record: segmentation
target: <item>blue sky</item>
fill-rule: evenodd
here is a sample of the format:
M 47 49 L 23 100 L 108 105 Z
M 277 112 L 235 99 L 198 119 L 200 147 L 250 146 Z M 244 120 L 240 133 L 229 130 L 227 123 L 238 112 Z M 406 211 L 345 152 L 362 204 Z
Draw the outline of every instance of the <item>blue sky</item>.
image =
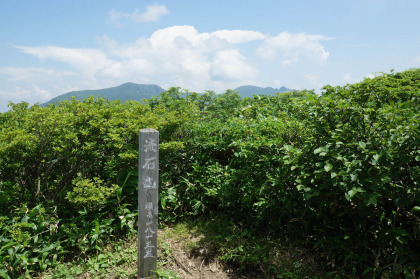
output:
M 229 1 L 165 0 L 159 1 L 59 0 L 36 0 L 8 1 L 2 0 L 0 13 L 0 112 L 8 111 L 7 102 L 43 103 L 58 95 L 75 90 L 106 88 L 128 82 L 156 84 L 166 89 L 175 86 L 198 92 L 212 90 L 218 93 L 242 85 L 250 85 L 320 90 L 324 85 L 340 85 L 357 82 L 378 72 L 400 71 L 420 66 L 420 0 L 289 0 Z

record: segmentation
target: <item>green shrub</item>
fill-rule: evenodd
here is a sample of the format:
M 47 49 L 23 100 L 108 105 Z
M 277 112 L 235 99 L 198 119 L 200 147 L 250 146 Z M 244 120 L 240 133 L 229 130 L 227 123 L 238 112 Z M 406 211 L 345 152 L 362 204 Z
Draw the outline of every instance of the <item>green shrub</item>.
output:
M 171 194 L 171 209 L 174 216 L 209 214 L 226 214 L 237 222 L 259 231 L 263 230 L 274 234 L 284 232 L 313 246 L 322 255 L 332 268 L 342 270 L 343 274 L 397 276 L 418 273 L 420 259 L 418 242 L 420 221 L 419 214 L 420 197 L 419 184 L 419 127 L 420 69 L 415 69 L 400 73 L 383 74 L 356 84 L 339 87 L 325 87 L 323 94 L 318 96 L 309 91 L 275 96 L 256 97 L 227 108 L 231 110 L 230 117 L 213 117 L 220 114 L 217 110 L 211 111 L 192 127 L 190 136 L 184 140 L 184 149 L 176 151 L 176 173 L 169 169 L 163 174 Z
M 73 100 L 42 108 L 37 105 L 30 107 L 25 103 L 13 104 L 10 111 L 0 115 L 0 260 L 0 276 L 7 277 L 27 276 L 54 265 L 68 254 L 86 257 L 114 236 L 136 231 L 138 131 L 146 126 L 160 131 L 160 220 L 167 223 L 193 216 L 223 216 L 243 229 L 249 239 L 257 239 L 262 232 L 268 237 L 293 239 L 315 250 L 333 272 L 352 276 L 415 277 L 420 274 L 420 193 L 419 188 L 420 134 L 420 68 L 399 73 L 381 74 L 374 78 L 341 87 L 325 87 L 320 97 L 311 91 L 304 91 L 242 99 L 232 90 L 217 96 L 211 91 L 201 94 L 173 88 L 143 103 L 110 101 L 90 98 L 82 102 Z M 233 254 L 222 257 L 254 267 L 268 255 L 261 249 L 255 254 L 239 245 Z
M 43 108 L 36 105 L 29 107 L 27 103 L 12 104 L 10 111 L 0 115 L 0 207 L 0 217 L 3 223 L 0 229 L 0 275 L 16 277 L 40 271 L 55 264 L 60 253 L 83 256 L 90 251 L 95 251 L 113 235 L 136 231 L 135 220 L 137 204 L 137 194 L 129 196 L 133 191 L 133 185 L 124 181 L 131 169 L 135 169 L 138 161 L 138 133 L 141 128 L 151 127 L 159 130 L 161 140 L 170 142 L 180 132 L 185 122 L 194 114 L 193 110 L 188 112 L 171 111 L 162 105 L 158 105 L 151 110 L 149 105 L 136 102 L 122 102 L 90 98 L 81 102 L 74 99 Z M 54 224 L 54 231 L 40 221 L 43 214 L 50 224 Z M 16 212 L 11 211 L 12 208 L 27 208 Z M 36 214 L 25 214 L 29 212 L 39 211 L 40 217 Z

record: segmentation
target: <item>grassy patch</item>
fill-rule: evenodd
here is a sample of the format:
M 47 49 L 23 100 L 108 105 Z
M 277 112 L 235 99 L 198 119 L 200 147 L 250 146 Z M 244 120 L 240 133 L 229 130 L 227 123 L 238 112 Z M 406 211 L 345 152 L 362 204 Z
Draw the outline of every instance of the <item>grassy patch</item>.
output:
M 37 278 L 46 278 L 50 279 L 57 278 L 75 278 L 79 279 L 86 278 L 137 278 L 137 236 L 133 234 L 122 240 L 115 241 L 102 248 L 102 251 L 92 256 L 85 260 L 79 259 L 72 262 L 59 264 L 53 269 L 51 269 L 47 272 L 42 274 Z M 164 242 L 160 240 L 159 243 L 159 248 L 160 254 L 158 263 L 159 267 L 158 274 L 160 278 L 177 279 L 177 275 L 169 270 L 162 269 L 161 266 L 165 264 L 170 256 Z

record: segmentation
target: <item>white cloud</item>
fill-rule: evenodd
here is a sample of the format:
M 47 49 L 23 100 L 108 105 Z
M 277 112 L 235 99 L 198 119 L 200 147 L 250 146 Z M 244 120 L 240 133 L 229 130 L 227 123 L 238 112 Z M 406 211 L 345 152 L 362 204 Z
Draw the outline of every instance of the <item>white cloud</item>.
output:
M 48 100 L 51 98 L 51 94 L 46 90 L 40 89 L 38 85 L 34 84 L 32 84 L 31 89 L 25 88 L 20 87 L 22 86 L 16 86 L 13 90 L 7 91 L 0 91 L 0 95 L 8 98 L 12 101 L 16 100 L 20 101 L 21 100 L 27 100 L 31 98 L 35 97 L 38 99 L 45 100 L 43 101 Z
M 47 100 L 51 99 L 51 93 L 46 90 L 40 89 L 36 84 L 32 84 L 32 88 L 36 96 L 38 96 L 43 100 Z
M 30 68 L 14 67 L 0 67 L 0 74 L 10 75 L 9 81 L 18 81 L 34 79 L 39 79 L 43 77 L 47 77 L 49 78 L 53 77 L 55 78 L 69 76 L 73 76 L 77 73 L 66 71 L 59 71 L 52 69 L 38 68 L 28 67 Z
M 351 74 L 347 73 L 346 72 L 343 76 L 344 81 L 349 82 L 350 81 L 352 77 L 351 78 Z
M 385 73 L 381 72 L 372 72 L 374 73 L 367 74 L 365 78 L 373 79 L 379 76 L 381 76 Z
M 197 46 L 200 41 L 201 42 L 206 33 L 200 34 L 198 32 L 193 26 L 172 26 L 164 29 L 160 29 L 154 32 L 149 40 L 152 48 L 176 48 L 180 47 L 182 48 L 186 46 Z M 182 45 L 182 43 L 186 43 L 188 45 Z
M 62 62 L 67 63 L 83 74 L 90 77 L 94 76 L 98 70 L 102 69 L 111 64 L 111 62 L 101 50 L 95 49 L 73 48 L 75 49 L 51 46 L 33 47 L 28 47 L 18 46 L 17 48 L 21 50 L 22 52 L 33 55 L 41 59 L 50 58 Z
M 239 53 L 237 49 L 230 49 L 217 52 L 211 66 L 210 72 L 213 79 L 218 80 L 223 80 L 240 81 L 245 80 L 249 81 L 255 79 L 257 74 L 257 70 L 246 62 L 246 58 Z
M 262 33 L 254 31 L 244 30 L 220 30 L 212 33 L 210 34 L 218 38 L 223 39 L 230 43 L 242 43 L 257 40 L 263 40 L 265 36 Z
M 60 92 L 61 94 L 70 92 L 75 91 L 82 90 L 82 89 L 78 87 L 68 86 L 69 87 L 61 88 L 60 87 Z
M 255 40 L 260 40 L 265 36 L 259 32 L 244 30 L 221 30 L 211 33 L 200 33 L 192 26 L 173 26 L 155 31 L 150 38 L 140 38 L 132 45 L 120 45 L 114 40 L 106 36 L 97 38 L 98 41 L 114 59 L 118 61 L 105 69 L 101 73 L 113 78 L 120 77 L 137 77 L 147 81 L 161 77 L 171 77 L 166 79 L 167 85 L 172 86 L 169 82 L 176 83 L 177 86 L 185 86 L 193 90 L 204 90 L 210 86 L 218 83 L 222 80 L 229 81 L 239 81 L 245 79 L 255 78 L 257 70 L 252 67 L 244 56 L 240 54 L 239 50 L 235 49 L 235 45 Z
M 21 99 L 25 99 L 31 97 L 30 90 L 24 89 L 19 86 L 17 86 L 11 91 L 0 91 L 0 96 L 6 97 L 10 99 L 8 100 Z
M 285 78 L 292 73 L 300 73 L 300 80 L 306 74 L 312 73 L 327 59 L 329 54 L 320 43 L 327 37 L 301 33 L 295 34 L 284 32 L 275 37 L 249 30 L 217 30 L 211 33 L 200 32 L 193 26 L 173 26 L 157 30 L 149 37 L 141 37 L 131 44 L 121 44 L 108 36 L 96 37 L 99 47 L 95 49 L 81 48 L 65 48 L 53 46 L 41 46 L 37 47 L 21 46 L 16 47 L 23 52 L 37 57 L 41 59 L 51 59 L 71 66 L 77 74 L 78 81 L 70 86 L 86 89 L 102 88 L 117 85 L 128 81 L 142 83 L 154 83 L 166 88 L 173 86 L 178 86 L 199 92 L 205 90 L 223 90 L 245 84 L 256 84 L 258 77 L 259 84 L 267 83 L 260 78 L 270 79 L 272 83 L 281 75 L 283 80 L 289 81 L 285 85 L 289 87 L 290 79 Z M 313 65 L 302 72 L 299 67 L 291 71 L 289 66 L 303 62 Z M 52 90 L 44 84 L 39 85 L 49 92 L 57 91 L 56 87 Z M 270 74 L 263 77 L 258 74 L 271 68 Z M 67 88 L 70 83 L 63 83 L 61 88 Z M 311 85 L 314 81 L 310 79 L 304 79 Z M 278 65 L 282 65 L 288 69 L 283 69 Z M 39 84 L 35 79 L 32 83 Z M 16 74 L 16 79 L 20 76 Z
M 225 44 L 235 44 L 244 43 L 256 40 L 260 40 L 264 39 L 264 35 L 260 32 L 245 30 L 221 30 L 210 33 L 199 33 L 194 26 L 184 26 L 174 26 L 158 30 L 154 32 L 150 39 L 150 42 L 153 47 L 177 46 L 178 47 L 199 47 L 204 50 L 204 49 L 212 51 L 219 48 L 224 48 L 229 47 Z M 215 47 L 212 48 L 207 47 L 209 43 Z
M 302 60 L 306 61 L 314 61 L 317 63 L 323 63 L 329 58 L 329 53 L 324 48 L 319 41 L 331 39 L 324 36 L 301 33 L 293 34 L 286 32 L 282 32 L 275 36 L 266 36 L 264 43 L 256 50 L 260 57 L 267 60 L 280 59 L 283 67 L 286 67 Z
M 149 22 L 155 22 L 159 20 L 161 16 L 169 14 L 169 11 L 165 5 L 160 5 L 156 3 L 155 4 L 147 6 L 145 12 L 141 13 L 137 10 L 130 14 L 119 11 L 114 10 L 114 9 L 109 12 L 108 20 L 118 25 L 122 25 L 121 20 L 123 19 L 127 19 L 131 21 L 136 23 Z
M 107 67 L 101 70 L 99 74 L 105 77 L 112 78 L 132 78 L 137 75 L 141 76 L 142 75 L 149 75 L 153 74 L 156 69 L 153 63 L 148 60 L 144 58 L 132 58 L 134 59 L 120 61 L 116 61 L 112 63 Z
M 146 11 L 146 12 L 139 14 L 135 13 L 132 18 L 134 22 L 146 22 L 157 21 L 160 17 L 169 13 L 169 12 L 165 5 L 160 5 L 155 3 L 155 4 L 147 6 Z
M 113 10 L 110 11 L 108 17 L 108 21 L 112 22 L 118 26 L 120 26 L 122 25 L 120 21 L 123 16 L 124 18 L 124 13 L 119 11 L 117 11 L 113 9 Z

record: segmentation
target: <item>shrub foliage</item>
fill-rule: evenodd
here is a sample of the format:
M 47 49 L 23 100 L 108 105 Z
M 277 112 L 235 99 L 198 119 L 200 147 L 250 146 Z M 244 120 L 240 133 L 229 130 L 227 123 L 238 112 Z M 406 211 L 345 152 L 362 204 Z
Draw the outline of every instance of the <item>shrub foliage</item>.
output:
M 174 88 L 144 102 L 122 102 L 90 98 L 82 102 L 73 100 L 42 108 L 37 105 L 30 107 L 26 103 L 12 104 L 10 111 L 0 115 L 0 275 L 5 278 L 31 275 L 52 266 L 69 256 L 86 257 L 91 250 L 99 250 L 108 239 L 136 230 L 138 130 L 147 127 L 159 129 L 161 142 L 160 185 L 160 221 L 164 224 L 192 216 L 225 216 L 242 229 L 242 235 L 286 236 L 311 247 L 323 257 L 328 269 L 357 276 L 417 277 L 420 273 L 420 193 L 419 188 L 420 134 L 420 69 L 413 69 L 398 73 L 381 74 L 356 84 L 324 88 L 321 95 L 304 91 L 242 99 L 233 90 L 217 96 L 211 91 L 201 94 Z M 226 259 L 258 266 L 262 251 L 244 255 L 238 250 Z

